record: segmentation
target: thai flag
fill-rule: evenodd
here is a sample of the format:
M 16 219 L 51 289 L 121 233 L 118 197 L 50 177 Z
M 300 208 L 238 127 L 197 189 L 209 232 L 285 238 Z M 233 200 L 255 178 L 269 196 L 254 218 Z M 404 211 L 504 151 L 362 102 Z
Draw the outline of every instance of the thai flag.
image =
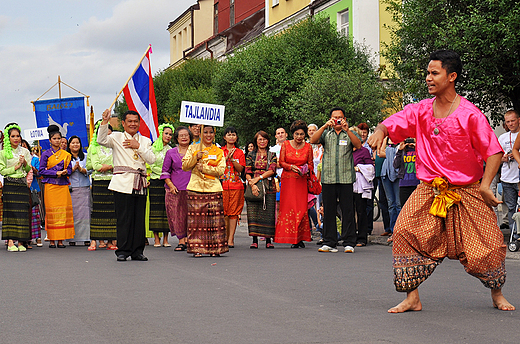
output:
M 156 140 L 158 136 L 158 129 L 157 108 L 153 84 L 150 59 L 151 48 L 150 48 L 126 86 L 123 91 L 128 108 L 139 113 L 141 117 L 139 132 L 142 135 L 150 138 L 152 142 Z

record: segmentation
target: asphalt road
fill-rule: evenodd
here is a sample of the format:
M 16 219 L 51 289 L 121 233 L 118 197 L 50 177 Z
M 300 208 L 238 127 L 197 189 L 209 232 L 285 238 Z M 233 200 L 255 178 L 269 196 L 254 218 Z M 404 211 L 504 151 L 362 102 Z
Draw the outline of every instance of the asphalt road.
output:
M 145 254 L 150 258 L 148 262 L 116 262 L 114 251 L 100 250 L 92 252 L 80 246 L 63 249 L 35 248 L 25 253 L 0 252 L 0 265 L 2 273 L 1 294 L 0 343 L 304 343 L 514 343 L 518 341 L 516 328 L 520 322 L 520 312 L 502 312 L 492 308 L 489 292 L 478 280 L 466 274 L 459 262 L 446 260 L 420 289 L 424 311 L 394 315 L 386 313 L 387 309 L 400 302 L 405 295 L 395 292 L 392 282 L 391 247 L 374 244 L 357 249 L 355 254 L 335 253 L 318 253 L 316 244 L 310 242 L 305 249 L 290 249 L 289 245 L 277 244 L 275 250 L 266 250 L 262 241 L 258 250 L 249 249 L 250 240 L 242 229 L 237 235 L 236 247 L 221 258 L 193 258 L 184 252 L 173 252 L 172 248 L 146 247 Z M 503 292 L 511 302 L 520 307 L 520 294 L 517 290 L 520 279 L 520 260 L 507 259 L 508 279 Z

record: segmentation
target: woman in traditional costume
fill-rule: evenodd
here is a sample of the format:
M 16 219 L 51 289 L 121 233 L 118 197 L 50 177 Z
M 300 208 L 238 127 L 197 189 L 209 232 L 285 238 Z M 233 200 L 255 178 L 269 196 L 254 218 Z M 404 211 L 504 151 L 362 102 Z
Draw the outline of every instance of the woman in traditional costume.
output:
M 222 177 L 224 213 L 225 218 L 228 247 L 234 248 L 234 238 L 238 220 L 244 205 L 244 186 L 240 176 L 245 167 L 245 156 L 242 150 L 238 149 L 238 136 L 235 127 L 227 127 L 224 133 L 222 149 L 224 153 L 226 164 L 226 168 Z
M 161 178 L 164 182 L 165 192 L 165 204 L 169 227 L 172 236 L 177 236 L 179 243 L 174 251 L 185 251 L 187 248 L 187 218 L 188 214 L 187 195 L 187 186 L 190 180 L 191 175 L 191 171 L 184 171 L 182 168 L 182 160 L 186 153 L 192 141 L 192 135 L 187 127 L 181 126 L 174 131 L 173 140 L 177 146 L 167 151 L 163 164 Z
M 4 130 L 4 148 L 0 153 L 0 174 L 4 175 L 3 196 L 3 212 L 2 239 L 7 241 L 7 251 L 12 252 L 18 251 L 22 252 L 26 251 L 27 242 L 31 240 L 30 215 L 30 190 L 26 181 L 27 174 L 31 169 L 31 157 L 29 151 L 21 146 L 21 128 L 15 123 L 9 123 Z M 18 240 L 18 247 L 13 243 Z
M 74 238 L 74 222 L 72 204 L 69 188 L 69 177 L 72 172 L 71 157 L 70 153 L 60 148 L 62 136 L 57 125 L 50 125 L 47 129 L 49 136 L 51 147 L 42 154 L 39 173 L 43 176 L 45 205 L 46 210 L 45 221 L 45 226 L 50 243 L 49 248 L 56 248 L 55 241 L 58 241 L 57 247 L 64 249 L 63 240 Z
M 229 251 L 226 238 L 222 192 L 222 186 L 219 179 L 224 172 L 226 164 L 223 151 L 213 143 L 215 132 L 213 126 L 204 126 L 201 143 L 190 145 L 182 161 L 182 167 L 184 171 L 191 171 L 190 181 L 187 187 L 188 193 L 188 217 L 187 252 L 194 254 L 194 257 L 200 257 L 204 254 L 216 256 Z
M 291 248 L 305 248 L 303 241 L 311 241 L 311 237 L 308 214 L 307 182 L 309 171 L 313 171 L 313 153 L 312 146 L 305 141 L 307 126 L 305 122 L 301 120 L 296 120 L 291 125 L 290 130 L 294 139 L 284 141 L 281 148 L 279 162 L 283 170 L 281 178 L 280 211 L 276 225 L 275 242 L 292 244 Z
M 149 230 L 153 232 L 155 241 L 154 247 L 161 247 L 160 240 L 160 232 L 163 236 L 163 242 L 162 246 L 167 247 L 172 247 L 168 242 L 168 235 L 170 231 L 165 205 L 165 187 L 164 182 L 161 178 L 163 164 L 166 154 L 171 148 L 169 144 L 173 136 L 174 127 L 170 124 L 163 124 L 159 126 L 159 136 L 152 146 L 152 150 L 156 158 L 155 162 L 150 166 L 151 170 L 149 190 Z
M 277 164 L 277 159 L 275 154 L 271 154 L 268 147 L 269 139 L 269 135 L 264 131 L 260 131 L 255 134 L 253 141 L 254 150 L 248 153 L 246 159 L 246 179 L 252 190 L 252 194 L 258 195 L 259 191 L 259 187 L 265 188 L 265 198 L 261 201 L 246 201 L 248 226 L 249 235 L 253 237 L 253 242 L 250 246 L 251 249 L 258 249 L 258 236 L 266 238 L 266 248 L 273 250 L 274 246 L 271 241 L 275 234 L 275 221 L 276 193 L 275 180 L 271 177 L 275 176 Z
M 79 137 L 75 135 L 69 138 L 67 151 L 71 154 L 72 158 L 71 162 L 72 168 L 72 173 L 70 177 L 71 187 L 71 196 L 73 208 L 75 236 L 72 240 L 69 240 L 69 245 L 74 246 L 78 242 L 83 242 L 88 246 L 90 243 L 90 222 L 91 204 L 90 181 L 88 175 L 88 171 L 86 167 L 86 156 L 83 151 L 82 143 Z
M 116 243 L 116 218 L 113 192 L 107 188 L 112 178 L 113 163 L 112 156 L 112 149 L 102 146 L 97 143 L 97 133 L 101 121 L 98 121 L 87 154 L 87 161 L 86 168 L 92 171 L 91 177 L 92 179 L 92 209 L 90 227 L 90 238 L 91 242 L 88 250 L 92 251 L 96 250 L 96 240 L 99 240 L 99 248 L 106 248 L 105 240 L 109 240 L 109 245 L 107 249 L 114 250 L 117 248 Z M 113 129 L 109 123 L 108 128 L 108 134 L 110 135 Z

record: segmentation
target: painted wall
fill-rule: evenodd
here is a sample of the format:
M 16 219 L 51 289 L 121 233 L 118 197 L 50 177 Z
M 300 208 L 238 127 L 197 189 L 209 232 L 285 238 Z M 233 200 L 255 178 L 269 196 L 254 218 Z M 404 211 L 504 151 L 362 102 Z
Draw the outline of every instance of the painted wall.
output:
M 279 0 L 279 4 L 274 7 L 272 5 L 274 0 L 268 0 L 269 7 L 265 10 L 269 14 L 265 16 L 268 21 L 268 27 L 284 19 L 301 10 L 310 4 L 311 0 Z
M 235 0 L 235 18 L 234 22 L 235 24 L 245 19 L 260 10 L 264 8 L 265 4 L 265 0 Z M 218 4 L 218 31 L 221 32 L 229 28 L 230 26 L 230 0 L 214 0 L 214 4 Z
M 349 36 L 353 37 L 352 36 L 352 20 L 353 22 L 352 15 L 353 11 L 352 10 L 352 0 L 340 0 L 322 11 L 318 12 L 322 15 L 328 16 L 330 18 L 330 22 L 337 26 L 337 19 L 338 13 L 342 12 L 347 9 L 349 10 Z
M 183 56 L 183 51 L 191 46 L 191 12 L 189 11 L 172 26 L 168 30 L 170 34 L 170 65 L 177 63 Z
M 214 0 L 197 0 L 200 6 L 199 10 L 194 11 L 194 46 L 195 46 L 209 38 L 213 35 L 213 22 Z

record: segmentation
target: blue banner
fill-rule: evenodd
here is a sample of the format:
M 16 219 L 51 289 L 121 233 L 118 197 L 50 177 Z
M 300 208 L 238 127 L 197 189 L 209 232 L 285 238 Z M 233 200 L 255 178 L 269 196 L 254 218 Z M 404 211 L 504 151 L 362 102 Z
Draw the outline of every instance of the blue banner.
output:
M 63 137 L 69 138 L 75 135 L 79 137 L 85 150 L 89 145 L 88 138 L 85 115 L 84 97 L 76 97 L 72 98 L 68 98 L 45 100 L 34 102 L 37 128 L 47 127 L 53 123 L 59 127 Z M 49 140 L 43 140 L 39 142 L 43 149 L 49 149 L 50 145 Z

